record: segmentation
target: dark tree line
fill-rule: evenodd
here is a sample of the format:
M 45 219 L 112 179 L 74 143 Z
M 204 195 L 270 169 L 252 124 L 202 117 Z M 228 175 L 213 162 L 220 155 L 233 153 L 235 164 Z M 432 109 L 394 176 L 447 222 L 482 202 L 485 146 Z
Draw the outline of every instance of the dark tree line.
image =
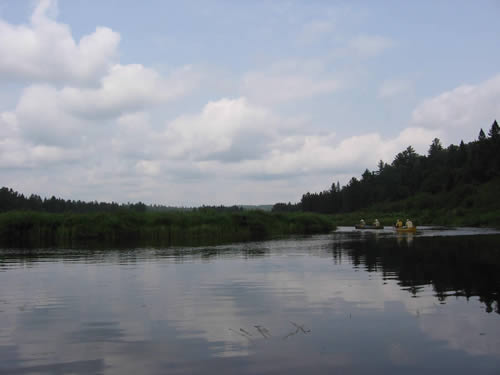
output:
M 28 197 L 7 187 L 2 187 L 0 190 L 0 212 L 19 210 L 30 211 L 56 213 L 66 213 L 64 212 L 77 213 L 114 212 L 125 211 L 146 212 L 144 211 L 160 212 L 183 211 L 216 212 L 240 212 L 244 210 L 243 207 L 235 205 L 231 206 L 202 206 L 197 208 L 175 207 L 160 205 L 147 205 L 141 202 L 121 204 L 113 202 L 109 203 L 105 202 L 86 202 L 79 200 L 66 200 L 54 197 L 42 199 L 39 195 L 32 194 Z
M 244 208 L 240 206 L 235 205 L 231 206 L 225 206 L 221 205 L 219 206 L 215 206 L 203 205 L 203 206 L 193 209 L 194 211 L 203 212 L 240 212 L 244 211 Z
M 112 212 L 128 210 L 139 212 L 143 212 L 147 210 L 148 206 L 141 202 L 135 203 L 120 204 L 113 202 L 109 203 L 93 201 L 94 202 L 86 202 L 79 200 L 66 200 L 54 197 L 42 199 L 39 195 L 32 194 L 28 197 L 7 187 L 2 187 L 0 190 L 0 212 L 19 210 L 25 210 L 41 212 L 60 213 L 68 212 L 77 213 Z
M 459 195 L 466 196 L 472 186 L 476 186 L 500 177 L 500 127 L 495 119 L 487 136 L 481 128 L 477 140 L 465 144 L 462 140 L 458 146 L 453 144 L 446 148 L 442 146 L 439 139 L 435 138 L 429 148 L 428 155 L 424 156 L 417 154 L 411 146 L 396 155 L 391 164 L 385 163 L 381 160 L 376 171 L 365 170 L 360 179 L 353 177 L 348 184 L 341 188 L 338 182 L 332 184 L 330 189 L 317 193 L 307 193 L 303 195 L 300 203 L 294 204 L 277 203 L 273 208 L 274 211 L 289 211 L 298 210 L 323 213 L 336 213 L 356 211 L 381 202 L 392 202 L 405 199 L 420 193 L 426 193 L 433 194 L 447 192 L 459 188 L 463 190 Z

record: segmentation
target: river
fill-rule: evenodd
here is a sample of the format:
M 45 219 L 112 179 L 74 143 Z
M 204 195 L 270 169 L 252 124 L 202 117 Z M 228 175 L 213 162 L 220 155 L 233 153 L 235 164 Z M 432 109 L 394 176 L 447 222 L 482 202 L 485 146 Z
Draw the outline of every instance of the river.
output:
M 0 374 L 229 374 L 417 374 L 428 373 L 451 374 L 500 374 L 500 234 L 494 230 L 423 228 L 416 234 L 397 235 L 390 229 L 379 231 L 360 231 L 342 227 L 332 234 L 211 247 L 118 249 L 0 249 Z

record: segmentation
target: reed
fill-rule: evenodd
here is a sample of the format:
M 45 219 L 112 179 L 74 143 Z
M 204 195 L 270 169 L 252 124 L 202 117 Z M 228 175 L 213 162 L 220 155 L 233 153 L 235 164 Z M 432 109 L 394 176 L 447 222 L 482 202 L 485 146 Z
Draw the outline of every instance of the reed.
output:
M 4 246 L 39 247 L 54 246 L 71 247 L 93 242 L 109 245 L 121 245 L 125 244 L 170 246 L 187 245 L 203 245 L 266 239 L 278 236 L 294 234 L 304 234 L 327 233 L 335 228 L 330 216 L 307 213 L 274 213 L 259 211 L 219 212 L 212 210 L 200 210 L 188 212 L 137 212 L 129 211 L 106 213 L 78 214 L 70 213 L 59 214 L 23 211 L 11 211 L 0 214 L 0 243 Z

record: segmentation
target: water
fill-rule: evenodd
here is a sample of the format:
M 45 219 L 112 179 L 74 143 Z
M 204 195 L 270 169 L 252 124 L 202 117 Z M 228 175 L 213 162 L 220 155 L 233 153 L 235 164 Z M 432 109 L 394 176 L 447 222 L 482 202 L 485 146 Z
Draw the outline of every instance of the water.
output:
M 396 235 L 391 231 L 355 231 L 350 228 L 340 228 L 335 234 L 205 248 L 92 250 L 0 250 L 0 374 L 289 374 L 417 374 L 428 373 L 451 374 L 500 374 L 500 368 L 500 235 L 488 230 L 425 228 L 415 235 Z

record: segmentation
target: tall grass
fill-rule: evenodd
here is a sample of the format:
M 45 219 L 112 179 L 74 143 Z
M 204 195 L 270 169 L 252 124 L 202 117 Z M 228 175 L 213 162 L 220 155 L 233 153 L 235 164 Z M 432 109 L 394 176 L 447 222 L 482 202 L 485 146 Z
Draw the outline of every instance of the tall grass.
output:
M 226 212 L 218 212 L 210 210 L 188 212 L 148 212 L 144 213 L 128 212 L 83 214 L 55 214 L 21 211 L 7 212 L 0 214 L 0 244 L 14 246 L 73 246 L 90 242 L 99 242 L 103 244 L 135 244 L 168 246 L 173 245 L 200 245 L 264 239 L 283 235 L 325 233 L 335 229 L 330 217 L 324 215 L 305 213 L 272 213 L 260 211 Z

